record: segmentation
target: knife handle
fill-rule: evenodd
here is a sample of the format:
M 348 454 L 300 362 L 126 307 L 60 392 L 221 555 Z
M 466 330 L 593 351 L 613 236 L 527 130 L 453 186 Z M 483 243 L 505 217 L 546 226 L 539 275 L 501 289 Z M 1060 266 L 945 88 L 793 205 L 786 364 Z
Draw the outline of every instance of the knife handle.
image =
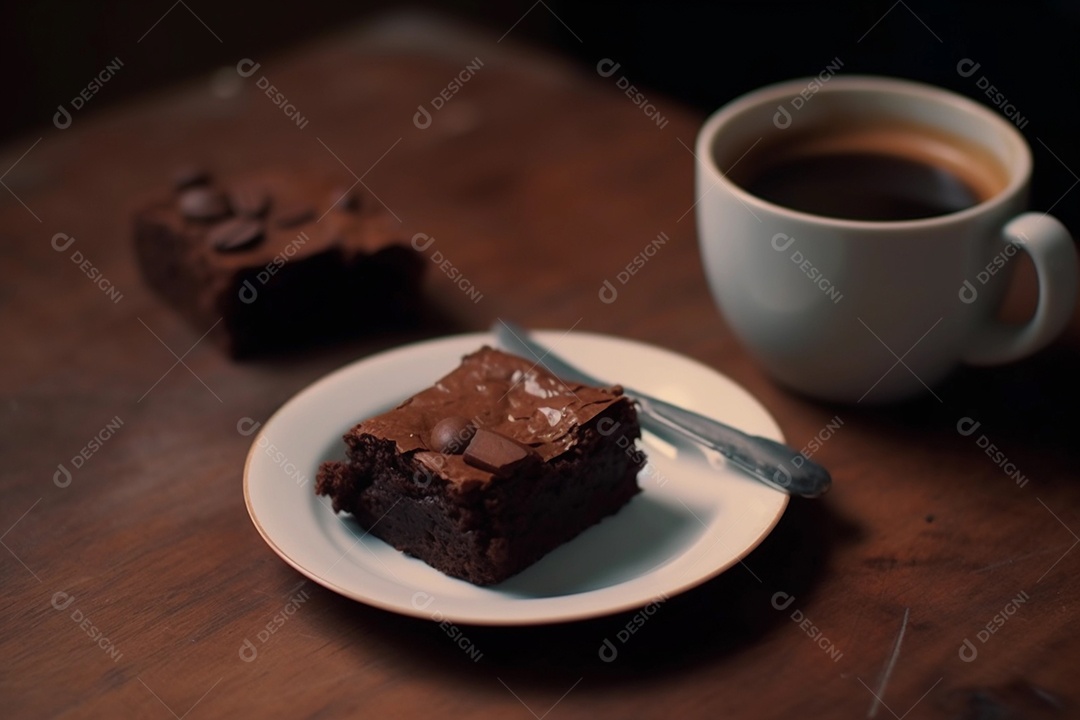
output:
M 626 393 L 638 401 L 644 426 L 648 429 L 655 423 L 669 430 L 688 437 L 717 451 L 732 463 L 771 487 L 783 492 L 811 498 L 819 496 L 831 487 L 831 476 L 826 469 L 788 446 L 767 438 L 750 435 L 701 415 L 640 393 L 627 389 Z

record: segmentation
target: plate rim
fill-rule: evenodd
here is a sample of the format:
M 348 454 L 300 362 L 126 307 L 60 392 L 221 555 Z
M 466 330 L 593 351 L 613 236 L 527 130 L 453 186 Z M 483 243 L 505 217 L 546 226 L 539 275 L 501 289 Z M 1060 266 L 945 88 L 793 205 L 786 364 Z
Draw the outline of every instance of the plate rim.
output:
M 585 608 L 579 611 L 559 611 L 527 617 L 458 617 L 454 613 L 434 612 L 359 593 L 317 573 L 295 560 L 274 540 L 260 521 L 252 504 L 251 487 L 251 466 L 260 448 L 260 439 L 267 428 L 301 397 L 317 393 L 321 387 L 352 371 L 355 367 L 378 359 L 383 362 L 394 355 L 408 353 L 425 346 L 446 344 L 451 345 L 470 339 L 497 347 L 498 343 L 491 332 L 475 331 L 424 339 L 393 347 L 355 359 L 319 377 L 290 396 L 260 426 L 254 435 L 244 463 L 242 483 L 245 505 L 250 519 L 262 539 L 277 556 L 306 578 L 351 600 L 395 614 L 433 622 L 449 621 L 461 625 L 487 627 L 519 627 L 568 623 L 609 616 L 647 606 L 648 602 L 637 599 L 609 603 L 602 608 Z M 631 338 L 592 332 L 534 328 L 528 332 L 539 335 L 554 334 L 638 345 L 676 357 L 735 386 L 759 407 L 775 429 L 776 440 L 784 443 L 784 435 L 774 416 L 755 395 L 730 377 L 698 360 L 668 348 Z M 779 504 L 773 517 L 755 538 L 725 564 L 658 592 L 656 596 L 669 598 L 691 590 L 726 572 L 744 559 L 770 535 L 786 512 L 790 499 L 788 494 L 777 492 Z M 607 589 L 601 589 L 552 597 L 570 597 Z M 520 599 L 525 602 L 549 600 L 554 598 Z

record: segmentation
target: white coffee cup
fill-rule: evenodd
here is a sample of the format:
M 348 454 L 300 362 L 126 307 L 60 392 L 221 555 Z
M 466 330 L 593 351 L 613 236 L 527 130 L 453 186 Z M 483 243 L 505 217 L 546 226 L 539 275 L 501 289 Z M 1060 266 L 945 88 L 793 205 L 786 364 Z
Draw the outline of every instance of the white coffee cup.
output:
M 959 364 L 988 365 L 1006 363 L 1034 353 L 1060 334 L 1073 312 L 1077 291 L 1076 250 L 1064 225 L 1046 214 L 1025 212 L 1032 167 L 1031 149 L 1013 125 L 990 109 L 942 89 L 897 79 L 848 76 L 827 81 L 799 80 L 766 87 L 736 99 L 710 116 L 697 138 L 696 213 L 704 266 L 713 294 L 735 335 L 777 381 L 817 398 L 846 402 L 887 402 L 929 391 Z M 882 120 L 927 128 L 963 140 L 991 155 L 1005 172 L 1002 190 L 968 209 L 923 219 L 882 221 L 849 220 L 797 211 L 756 197 L 726 175 L 756 144 L 773 142 L 786 134 Z M 1039 300 L 1033 319 L 1021 326 L 1002 325 L 996 318 L 1017 251 L 1023 250 L 1032 258 L 1039 282 Z

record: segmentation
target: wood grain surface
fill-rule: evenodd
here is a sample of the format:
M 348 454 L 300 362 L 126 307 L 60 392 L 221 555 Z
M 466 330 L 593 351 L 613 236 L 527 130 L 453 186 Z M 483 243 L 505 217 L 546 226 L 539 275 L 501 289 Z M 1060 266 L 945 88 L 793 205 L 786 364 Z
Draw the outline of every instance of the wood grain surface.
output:
M 837 717 L 1070 717 L 1080 713 L 1080 580 L 1080 488 L 1077 484 L 1078 325 L 1046 353 L 1004 369 L 959 371 L 931 398 L 888 408 L 833 406 L 798 397 L 773 384 L 736 342 L 712 303 L 699 262 L 693 214 L 693 140 L 702 118 L 659 97 L 648 97 L 665 121 L 661 128 L 608 78 L 496 38 L 425 22 L 399 20 L 354 29 L 262 63 L 247 79 L 232 68 L 94 116 L 77 114 L 66 131 L 49 125 L 0 149 L 5 192 L 0 192 L 0 535 L 0 717 L 460 717 L 464 718 Z M 293 394 L 343 363 L 419 338 L 482 329 L 499 316 L 542 328 L 572 328 L 640 339 L 698 359 L 746 386 L 771 411 L 796 449 L 820 440 L 814 456 L 833 471 L 836 487 L 821 501 L 794 500 L 776 529 L 739 567 L 662 605 L 607 664 L 597 650 L 633 620 L 633 613 L 546 628 L 463 628 L 483 656 L 475 662 L 435 622 L 401 617 L 348 600 L 305 580 L 266 547 L 245 512 L 241 475 L 251 438 L 237 431 L 239 421 L 263 422 Z M 231 362 L 149 292 L 135 272 L 131 238 L 131 210 L 164 188 L 174 167 L 196 161 L 225 173 L 266 166 L 359 178 L 411 233 L 422 232 L 483 296 L 474 303 L 433 263 L 426 284 L 433 318 L 422 328 L 250 362 Z M 608 303 L 597 294 L 660 232 L 671 238 Z M 421 130 L 413 116 L 477 58 L 482 64 Z M 248 662 L 240 651 L 300 594 L 304 599 Z M 261 76 L 277 87 L 307 123 L 302 128 L 256 86 Z M 1030 278 L 1020 279 L 1013 308 L 1030 303 Z M 116 290 L 111 299 L 87 274 L 91 267 Z M 57 252 L 59 232 L 75 241 Z

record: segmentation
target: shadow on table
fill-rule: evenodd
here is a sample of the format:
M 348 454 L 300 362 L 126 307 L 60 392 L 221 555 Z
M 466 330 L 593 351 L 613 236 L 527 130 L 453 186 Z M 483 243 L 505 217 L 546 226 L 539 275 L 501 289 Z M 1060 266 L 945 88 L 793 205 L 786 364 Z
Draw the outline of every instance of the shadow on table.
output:
M 518 628 L 454 626 L 399 616 L 359 604 L 325 591 L 327 634 L 341 635 L 343 626 L 356 628 L 363 636 L 363 655 L 370 657 L 373 643 L 412 665 L 406 672 L 437 676 L 505 694 L 501 681 L 516 693 L 542 692 L 549 705 L 582 677 L 591 686 L 653 681 L 700 666 L 731 660 L 774 632 L 801 632 L 791 620 L 792 608 L 784 604 L 787 595 L 798 599 L 795 606 L 809 604 L 835 545 L 853 542 L 861 531 L 829 508 L 828 502 L 794 499 L 777 527 L 743 562 L 701 586 L 656 605 L 649 611 L 636 610 L 596 619 L 564 624 Z
M 357 332 L 344 330 L 340 333 L 305 342 L 297 346 L 271 347 L 255 356 L 241 358 L 235 361 L 246 366 L 258 366 L 291 368 L 300 363 L 342 357 L 357 359 L 386 350 L 424 340 L 485 329 L 447 309 L 437 297 L 423 296 L 407 320 L 389 319 L 382 321 L 372 321 Z M 354 321 L 344 316 L 339 319 L 343 326 Z M 374 314 L 379 314 L 380 308 L 371 308 Z
M 1070 449 L 1076 447 L 1076 426 L 1075 417 L 1080 400 L 1080 384 L 1077 380 L 1077 371 L 1080 366 L 1080 353 L 1075 348 L 1059 345 L 1016 364 L 989 368 L 963 368 L 952 376 L 939 393 L 945 405 L 985 425 L 988 433 L 1045 448 Z
M 933 448 L 937 442 L 947 446 L 953 442 L 976 443 L 983 450 L 988 442 L 1014 453 L 1038 458 L 1040 465 L 1075 464 L 1078 452 L 1075 415 L 1080 402 L 1080 383 L 1075 379 L 1080 363 L 1080 353 L 1076 348 L 1059 345 L 1020 362 L 996 367 L 961 367 L 934 391 L 936 398 L 928 393 L 905 403 L 881 406 L 835 406 L 838 413 L 855 415 L 877 435 L 891 437 L 898 442 L 913 442 L 924 448 Z M 893 372 L 906 372 L 898 367 Z

